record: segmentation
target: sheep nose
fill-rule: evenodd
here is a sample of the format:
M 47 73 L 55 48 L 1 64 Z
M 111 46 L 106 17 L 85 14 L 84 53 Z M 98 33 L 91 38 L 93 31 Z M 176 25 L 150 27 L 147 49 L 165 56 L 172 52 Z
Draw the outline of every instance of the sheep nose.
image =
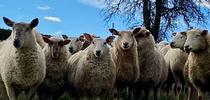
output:
M 123 43 L 124 47 L 124 48 L 128 48 L 128 43 L 126 42 L 127 43 Z
M 184 49 L 186 52 L 190 52 L 190 51 L 192 48 L 191 49 L 189 45 L 186 45 L 184 48 Z
M 20 40 L 16 39 L 15 39 L 13 43 L 13 45 L 17 48 L 21 47 L 20 46 Z
M 72 54 L 73 50 L 73 47 L 69 47 L 69 50 Z
M 96 53 L 97 56 L 100 56 L 101 55 L 101 51 L 99 50 L 97 50 Z
M 172 47 L 174 47 L 174 42 L 171 42 L 170 45 Z

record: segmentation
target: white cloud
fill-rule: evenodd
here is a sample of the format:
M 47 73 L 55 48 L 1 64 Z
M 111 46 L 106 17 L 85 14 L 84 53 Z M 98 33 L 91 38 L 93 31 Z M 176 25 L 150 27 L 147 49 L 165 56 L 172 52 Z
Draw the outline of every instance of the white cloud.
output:
M 52 22 L 61 22 L 61 19 L 57 17 L 51 16 L 47 16 L 43 18 L 45 19 Z
M 51 10 L 52 8 L 48 6 L 38 6 L 37 9 L 42 10 Z
M 105 8 L 105 5 L 104 0 L 78 0 L 79 2 L 90 6 L 95 7 L 100 9 Z

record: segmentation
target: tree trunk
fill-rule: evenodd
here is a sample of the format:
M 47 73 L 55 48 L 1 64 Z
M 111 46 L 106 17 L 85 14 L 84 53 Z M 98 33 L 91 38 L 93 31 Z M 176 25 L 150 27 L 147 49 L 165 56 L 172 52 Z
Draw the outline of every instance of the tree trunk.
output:
M 156 6 L 156 13 L 154 23 L 152 26 L 151 32 L 153 33 L 155 41 L 158 42 L 159 40 L 160 27 L 161 17 L 162 8 L 163 6 L 162 7 L 163 1 L 161 0 L 156 0 L 155 4 Z
M 151 30 L 151 8 L 150 4 L 151 6 L 150 0 L 143 0 L 143 19 L 144 23 L 143 21 L 145 27 L 149 30 Z

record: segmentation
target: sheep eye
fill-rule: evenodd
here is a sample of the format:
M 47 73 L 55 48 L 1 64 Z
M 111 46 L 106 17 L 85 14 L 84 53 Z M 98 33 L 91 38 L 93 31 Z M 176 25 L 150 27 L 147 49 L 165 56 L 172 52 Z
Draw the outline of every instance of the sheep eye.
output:
M 92 42 L 93 45 L 95 42 Z
M 131 36 L 134 36 L 134 34 L 131 34 Z
M 200 35 L 196 35 L 196 37 L 200 37 Z
M 108 43 L 104 42 L 104 46 L 105 45 Z

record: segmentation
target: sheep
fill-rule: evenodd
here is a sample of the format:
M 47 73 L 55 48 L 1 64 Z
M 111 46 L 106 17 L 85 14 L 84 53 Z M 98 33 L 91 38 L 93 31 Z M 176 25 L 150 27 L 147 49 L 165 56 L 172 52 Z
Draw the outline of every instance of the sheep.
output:
M 0 100 L 8 100 L 9 99 L 7 93 L 3 82 L 1 76 L 0 77 Z
M 74 83 L 76 91 L 78 94 L 76 95 L 82 96 L 86 96 L 96 98 L 94 97 L 99 97 L 104 99 L 111 98 L 113 98 L 112 97 L 114 86 L 116 75 L 116 68 L 111 58 L 110 50 L 108 46 L 107 45 L 108 41 L 98 38 L 92 38 L 92 36 L 86 34 L 85 36 L 88 37 L 89 41 L 92 41 L 90 45 L 83 51 L 83 54 L 80 59 L 79 57 L 78 63 L 76 67 L 76 71 L 74 77 Z
M 167 68 L 170 68 L 170 70 L 172 73 L 173 77 L 175 80 L 175 85 L 174 89 L 175 95 L 177 95 L 179 91 L 180 93 L 182 89 L 184 90 L 185 81 L 184 78 L 183 72 L 185 63 L 187 59 L 188 55 L 187 53 L 182 50 L 184 49 L 174 48 L 174 45 L 182 45 L 186 39 L 186 36 L 183 34 L 186 34 L 186 32 L 176 32 L 178 33 L 173 33 L 174 37 L 173 35 L 172 42 L 171 41 L 170 45 L 171 46 L 168 51 L 164 57 L 166 61 Z
M 136 39 L 137 43 L 138 57 L 140 73 L 139 77 L 137 81 L 134 85 L 134 90 L 135 88 L 136 93 L 134 93 L 134 98 L 136 99 L 140 99 L 140 94 L 143 89 L 145 93 L 145 99 L 147 100 L 151 89 L 153 89 L 154 93 L 154 99 L 157 99 L 158 97 L 157 93 L 158 93 L 159 88 L 164 84 L 167 79 L 168 75 L 168 69 L 166 68 L 166 64 L 163 56 L 160 52 L 155 46 L 155 43 L 154 38 L 150 31 L 143 27 L 142 28 L 138 28 L 134 29 L 133 33 Z
M 187 38 L 186 33 L 188 32 L 176 32 L 178 33 L 173 33 L 174 36 L 171 43 L 170 44 L 171 48 L 175 49 L 177 48 L 181 50 L 182 51 L 184 51 L 184 45 Z M 191 83 L 189 82 L 188 73 L 188 65 L 187 67 L 188 59 L 187 61 L 188 57 L 186 58 L 182 58 L 184 57 L 183 55 L 181 59 L 184 59 L 182 60 L 186 61 L 184 65 L 183 73 L 184 79 L 185 82 L 184 82 L 188 88 L 188 98 L 186 99 L 191 100 L 194 98 L 197 98 L 192 96 L 197 96 L 192 94 L 196 93 L 195 92 L 195 90 Z M 186 54 L 186 52 L 183 52 L 185 56 L 187 55 L 188 56 L 189 54 L 188 53 Z
M 160 49 L 159 49 L 162 55 L 165 56 L 169 49 L 170 49 L 170 45 L 166 45 L 164 46 Z
M 164 46 L 169 45 L 169 43 L 165 41 L 162 41 L 156 44 L 156 45 L 159 50 L 161 50 Z
M 187 35 L 187 39 L 184 45 L 184 49 L 186 52 L 190 52 L 186 66 L 188 66 L 188 76 L 189 80 L 195 88 L 197 90 L 198 96 L 198 100 L 202 100 L 205 92 L 210 92 L 210 72 L 209 74 L 210 68 L 210 61 L 209 63 L 210 56 L 209 41 L 208 30 L 196 29 L 192 29 L 188 31 L 186 35 Z
M 136 82 L 139 76 L 140 72 L 138 58 L 137 47 L 137 43 L 134 37 L 134 35 L 132 31 L 119 31 L 115 29 L 109 29 L 109 30 L 113 35 L 117 35 L 118 37 L 113 43 L 113 48 L 112 46 L 111 52 L 112 58 L 117 69 L 116 82 L 116 86 L 118 94 L 118 98 L 123 96 L 122 95 L 123 90 L 126 90 L 126 88 L 130 87 L 132 84 Z M 127 98 L 125 95 L 123 98 Z
M 47 44 L 43 41 L 42 36 L 41 34 L 34 29 L 32 30 L 34 31 L 37 43 L 41 46 L 42 50 L 45 46 Z
M 38 18 L 32 20 L 31 23 L 26 23 L 20 22 L 22 23 L 17 23 L 5 17 L 3 17 L 4 23 L 8 26 L 12 27 L 13 28 L 11 36 L 2 44 L 2 48 L 0 50 L 1 55 L 0 56 L 0 70 L 1 76 L 5 86 L 8 96 L 10 100 L 16 100 L 18 95 L 21 91 L 27 91 L 26 97 L 28 100 L 31 99 L 37 88 L 42 82 L 44 80 L 46 72 L 46 66 L 44 53 L 41 48 L 39 44 L 36 41 L 35 35 L 34 31 L 31 30 L 38 25 Z
M 84 40 L 84 36 L 83 35 L 79 37 L 69 37 L 65 35 L 63 35 L 61 36 L 65 39 L 69 39 L 72 41 L 67 45 L 66 46 L 66 47 L 71 54 L 74 54 L 82 49 Z
M 45 55 L 46 59 L 46 75 L 44 80 L 37 90 L 37 94 L 38 94 L 40 100 L 47 100 L 49 96 L 50 98 L 52 95 L 53 100 L 57 100 L 65 91 L 67 87 L 67 83 L 66 85 L 67 79 L 67 70 L 68 52 L 65 46 L 69 44 L 71 40 L 65 39 L 65 40 L 60 37 L 53 37 L 49 38 L 44 36 L 43 39 L 47 44 L 44 48 Z

